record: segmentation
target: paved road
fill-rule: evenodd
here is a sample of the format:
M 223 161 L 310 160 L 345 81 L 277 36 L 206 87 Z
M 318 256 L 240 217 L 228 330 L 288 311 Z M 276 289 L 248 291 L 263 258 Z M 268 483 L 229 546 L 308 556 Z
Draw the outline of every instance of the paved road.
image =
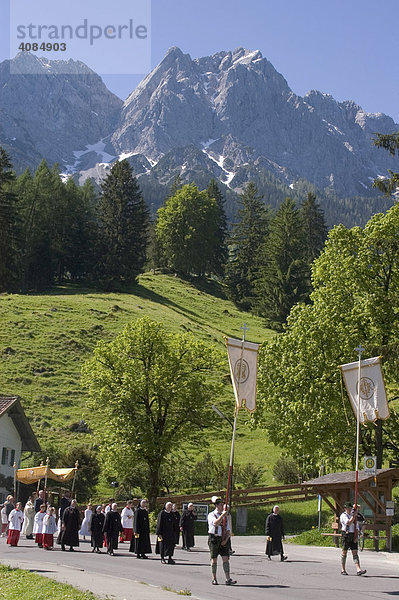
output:
M 224 579 L 221 565 L 218 571 L 219 586 L 211 586 L 209 560 L 205 536 L 196 536 L 196 550 L 190 553 L 178 549 L 175 556 L 177 565 L 162 565 L 154 554 L 146 561 L 137 559 L 128 552 L 127 544 L 121 545 L 116 557 L 93 555 L 88 542 L 82 542 L 79 551 L 74 553 L 58 551 L 46 552 L 35 547 L 32 541 L 23 540 L 18 548 L 7 548 L 4 538 L 0 540 L 0 562 L 36 571 L 61 581 L 67 581 L 76 586 L 116 600 L 173 600 L 173 594 L 162 589 L 162 585 L 177 591 L 184 589 L 190 590 L 193 598 L 204 600 L 259 600 L 266 597 L 270 600 L 321 600 L 337 600 L 346 595 L 352 600 L 380 600 L 399 595 L 399 555 L 366 551 L 361 554 L 361 565 L 368 570 L 365 576 L 357 578 L 351 556 L 346 564 L 350 577 L 340 576 L 340 551 L 334 548 L 322 548 L 286 545 L 287 562 L 281 563 L 277 556 L 269 563 L 264 554 L 264 537 L 235 537 L 233 543 L 236 553 L 231 560 L 232 577 L 238 580 L 236 587 L 223 586 Z

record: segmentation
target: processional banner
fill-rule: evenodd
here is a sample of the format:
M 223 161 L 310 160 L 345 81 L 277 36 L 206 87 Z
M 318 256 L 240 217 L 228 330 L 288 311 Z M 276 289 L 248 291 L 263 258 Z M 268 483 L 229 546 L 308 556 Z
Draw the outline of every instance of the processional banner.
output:
M 375 357 L 360 361 L 360 415 L 359 419 L 361 423 L 370 422 L 374 422 L 378 419 L 386 420 L 389 416 L 389 411 L 385 387 L 381 365 L 381 357 Z M 359 361 L 346 364 L 340 366 L 343 375 L 346 388 L 351 405 L 355 415 L 357 418 L 359 390 Z
M 225 337 L 227 349 L 231 376 L 236 402 L 236 409 L 245 408 L 250 412 L 254 412 L 256 408 L 256 392 L 258 352 L 260 344 Z

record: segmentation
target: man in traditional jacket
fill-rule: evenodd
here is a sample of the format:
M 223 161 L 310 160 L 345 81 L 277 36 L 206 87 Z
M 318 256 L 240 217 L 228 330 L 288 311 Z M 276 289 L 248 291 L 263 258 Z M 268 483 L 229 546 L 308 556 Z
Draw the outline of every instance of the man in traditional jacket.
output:
M 165 556 L 168 556 L 168 564 L 176 564 L 172 557 L 173 557 L 176 537 L 176 533 L 178 530 L 178 525 L 175 516 L 173 515 L 171 502 L 167 502 L 164 509 L 158 514 L 157 527 L 156 525 L 157 545 L 156 552 L 158 551 L 161 556 L 161 562 L 166 564 Z
M 117 509 L 117 504 L 113 503 L 111 506 L 111 510 L 106 513 L 104 522 L 103 531 L 106 535 L 107 545 L 107 554 L 114 556 L 114 550 L 118 549 L 118 535 L 123 532 L 123 528 L 121 522 L 121 517 Z
M 280 555 L 280 560 L 283 561 L 287 560 L 287 556 L 284 555 L 283 551 L 282 538 L 284 538 L 284 530 L 282 517 L 279 513 L 279 506 L 275 505 L 272 512 L 267 516 L 265 527 L 265 532 L 267 537 L 266 552 L 269 560 L 271 560 L 271 556 L 278 554 Z
M 227 517 L 228 513 L 227 506 L 224 507 L 222 499 L 213 495 L 212 500 L 215 506 L 215 510 L 208 514 L 208 546 L 210 551 L 212 580 L 212 585 L 219 585 L 216 577 L 217 571 L 217 560 L 219 555 L 221 556 L 223 569 L 226 581 L 225 582 L 226 586 L 234 585 L 238 582 L 230 577 L 230 565 L 229 561 L 230 555 L 228 545 L 228 540 L 231 534 L 230 523 Z
M 70 546 L 69 550 L 74 552 L 74 547 L 79 547 L 80 515 L 77 506 L 77 501 L 73 499 L 69 507 L 65 508 L 62 521 L 60 538 L 61 548 L 64 552 L 66 545 Z
M 194 506 L 191 501 L 187 506 L 187 508 L 183 510 L 180 520 L 180 531 L 182 531 L 183 543 L 182 548 L 188 551 L 195 545 L 194 534 L 194 523 L 197 518 L 197 515 L 194 510 Z
M 147 500 L 143 499 L 140 503 L 140 505 L 136 510 L 134 516 L 134 534 L 135 538 L 134 551 L 139 559 L 145 559 L 147 558 L 146 554 L 151 553 L 150 531 L 149 522 L 149 517 L 147 507 Z M 132 552 L 132 545 L 130 550 Z

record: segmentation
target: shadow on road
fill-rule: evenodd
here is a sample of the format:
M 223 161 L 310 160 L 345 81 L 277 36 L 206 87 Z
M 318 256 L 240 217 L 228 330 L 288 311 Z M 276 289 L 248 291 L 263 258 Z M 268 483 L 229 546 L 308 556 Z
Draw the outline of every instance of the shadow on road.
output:
M 56 571 L 44 569 L 29 569 L 29 572 L 36 573 L 55 573 Z
M 284 585 L 277 585 L 279 584 L 273 585 L 266 585 L 258 584 L 260 585 L 252 584 L 237 584 L 233 587 L 238 588 L 248 588 L 269 589 L 274 589 L 272 588 L 280 589 L 278 588 L 285 589 L 290 589 L 291 587 L 292 586 Z

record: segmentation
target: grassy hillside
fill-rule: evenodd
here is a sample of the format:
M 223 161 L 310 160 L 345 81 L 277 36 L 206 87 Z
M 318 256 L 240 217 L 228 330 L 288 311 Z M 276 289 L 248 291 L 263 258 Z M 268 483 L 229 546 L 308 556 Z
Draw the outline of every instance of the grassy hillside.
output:
M 130 293 L 107 293 L 71 286 L 58 287 L 46 294 L 34 295 L 0 295 L 0 394 L 19 395 L 34 430 L 44 448 L 53 442 L 67 446 L 89 440 L 89 435 L 75 432 L 76 425 L 82 418 L 90 425 L 90 415 L 85 407 L 86 395 L 80 384 L 80 369 L 98 340 L 112 340 L 128 322 L 145 315 L 162 322 L 173 332 L 190 332 L 208 343 L 217 343 L 224 352 L 223 335 L 242 337 L 241 327 L 245 321 L 249 327 L 248 340 L 260 342 L 267 340 L 273 332 L 264 328 L 261 319 L 238 311 L 231 302 L 224 299 L 221 287 L 212 282 L 194 285 L 171 276 L 144 274 Z M 278 451 L 268 443 L 263 432 L 248 430 L 243 414 L 238 430 L 237 455 L 239 462 L 251 461 L 266 468 L 264 481 L 270 480 L 270 469 L 278 455 Z M 227 423 L 221 421 L 220 433 L 211 443 L 216 452 L 228 458 L 231 432 Z M 231 386 L 228 382 L 225 387 L 224 398 L 215 398 L 215 403 L 222 402 L 231 396 L 231 414 L 235 408 Z M 228 366 L 226 357 L 226 375 L 228 375 Z

